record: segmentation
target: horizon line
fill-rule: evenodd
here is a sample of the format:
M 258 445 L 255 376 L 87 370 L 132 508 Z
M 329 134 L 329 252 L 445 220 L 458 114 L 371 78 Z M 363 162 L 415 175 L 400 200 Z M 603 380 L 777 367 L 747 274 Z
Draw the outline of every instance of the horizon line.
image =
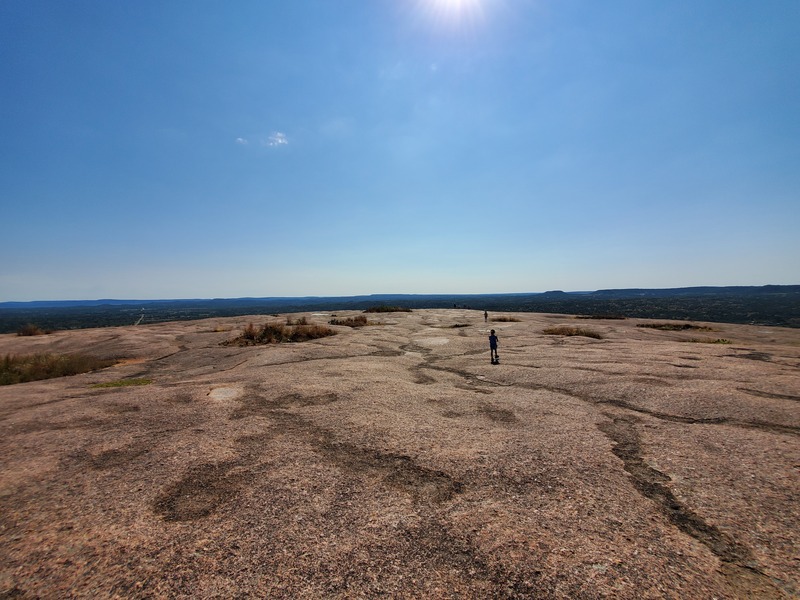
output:
M 775 284 L 771 283 L 758 285 L 702 285 L 667 287 L 619 287 L 601 288 L 593 290 L 566 290 L 555 289 L 543 291 L 509 292 L 454 292 L 450 293 L 430 292 L 422 293 L 394 292 L 378 292 L 362 294 L 336 295 L 314 295 L 260 296 L 233 296 L 166 298 L 101 298 L 12 300 L 0 300 L 0 305 L 41 303 L 118 302 L 175 302 L 198 301 L 243 300 L 281 300 L 304 299 L 332 299 L 365 298 L 383 296 L 471 297 L 483 296 L 541 295 L 554 293 L 573 294 L 588 294 L 607 291 L 625 291 L 636 290 L 651 291 L 705 289 L 788 287 L 800 286 L 800 283 L 794 284 Z

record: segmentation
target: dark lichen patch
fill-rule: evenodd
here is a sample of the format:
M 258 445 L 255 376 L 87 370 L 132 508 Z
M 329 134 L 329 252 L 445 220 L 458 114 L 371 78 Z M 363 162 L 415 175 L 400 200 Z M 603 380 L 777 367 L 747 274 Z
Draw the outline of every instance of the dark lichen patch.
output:
M 39 598 L 39 596 L 31 595 L 27 593 L 22 589 L 15 585 L 11 588 L 4 591 L 0 591 L 0 600 L 31 600 Z
M 555 597 L 555 591 L 549 582 L 542 581 L 540 568 L 535 564 L 525 563 L 509 563 L 481 551 L 479 545 L 471 535 L 456 531 L 438 519 L 424 518 L 417 524 L 404 526 L 397 531 L 397 539 L 409 564 L 423 562 L 430 565 L 437 571 L 468 574 L 474 590 L 479 590 L 475 597 L 504 599 L 549 598 Z M 459 597 L 455 594 L 441 597 Z
M 403 355 L 402 351 L 391 349 L 381 349 L 373 352 L 370 356 L 381 357 L 395 357 Z
M 241 406 L 233 411 L 230 418 L 234 420 L 251 416 L 272 416 L 276 410 L 281 410 L 291 407 L 298 407 L 317 406 L 330 404 L 340 399 L 337 394 L 331 392 L 321 394 L 309 395 L 293 393 L 275 398 L 264 397 L 257 393 L 250 393 L 240 399 Z
M 772 355 L 764 352 L 754 352 L 756 351 L 743 354 L 731 355 L 735 358 L 738 358 L 759 361 L 766 362 L 771 362 L 772 358 Z
M 14 434 L 20 434 L 33 433 L 43 431 L 60 431 L 73 429 L 94 428 L 98 428 L 104 426 L 106 421 L 90 417 L 80 417 L 64 421 L 56 422 L 43 420 L 39 421 L 31 421 L 13 424 L 9 426 L 10 432 Z
M 436 379 L 423 371 L 424 366 L 420 366 L 411 369 L 411 371 L 415 377 L 415 383 L 423 385 L 429 385 L 435 383 Z
M 490 404 L 483 404 L 478 408 L 478 412 L 492 421 L 507 424 L 516 423 L 518 419 L 513 411 L 495 406 Z
M 632 379 L 632 380 L 638 383 L 647 384 L 645 385 L 652 386 L 669 387 L 673 385 L 673 384 L 663 379 L 652 377 L 636 377 Z
M 195 401 L 191 393 L 186 392 L 182 392 L 170 397 L 167 401 L 172 403 L 181 404 L 189 404 Z
M 462 491 L 463 485 L 442 471 L 429 469 L 418 464 L 409 456 L 382 452 L 348 443 L 336 442 L 330 439 L 328 434 L 321 431 L 322 435 L 316 439 L 314 444 L 318 452 L 341 468 L 358 473 L 372 472 L 382 475 L 384 482 L 390 486 L 406 492 L 419 502 L 440 503 L 450 499 L 453 495 Z
M 70 455 L 69 459 L 76 462 L 81 465 L 85 465 L 94 470 L 99 470 L 115 468 L 126 465 L 141 456 L 149 452 L 151 449 L 147 444 L 140 443 L 130 445 L 118 448 L 114 448 L 95 453 L 84 448 Z
M 220 464 L 203 464 L 192 467 L 181 480 L 171 485 L 153 501 L 153 510 L 168 522 L 180 522 L 203 518 L 209 515 L 224 503 L 229 501 L 237 495 L 243 482 L 243 475 L 239 473 L 232 473 L 234 463 L 222 463 Z
M 105 406 L 104 409 L 108 412 L 112 414 L 121 414 L 135 412 L 140 412 L 142 408 L 138 405 L 133 404 L 117 403 L 113 403 Z

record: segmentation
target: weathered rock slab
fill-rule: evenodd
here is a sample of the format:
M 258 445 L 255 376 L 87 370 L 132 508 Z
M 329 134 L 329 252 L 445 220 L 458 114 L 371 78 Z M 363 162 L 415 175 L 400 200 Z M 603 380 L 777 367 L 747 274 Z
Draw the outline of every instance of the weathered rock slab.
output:
M 377 324 L 355 329 L 337 326 L 338 335 L 304 343 L 251 347 L 221 346 L 248 325 L 274 319 L 262 316 L 64 332 L 32 338 L 0 335 L 0 355 L 40 352 L 77 352 L 121 359 L 118 366 L 79 376 L 0 387 L 0 597 L 536 598 L 792 598 L 800 594 L 800 330 L 707 323 L 712 332 L 664 331 L 636 327 L 642 320 L 579 320 L 562 315 L 516 314 L 517 322 L 484 322 L 482 311 L 423 310 L 373 317 Z M 592 329 L 603 339 L 544 335 L 543 329 L 560 324 Z M 488 329 L 499 332 L 501 365 L 489 364 Z M 146 377 L 150 385 L 96 389 L 92 384 Z M 307 314 L 309 322 L 323 324 L 329 316 Z

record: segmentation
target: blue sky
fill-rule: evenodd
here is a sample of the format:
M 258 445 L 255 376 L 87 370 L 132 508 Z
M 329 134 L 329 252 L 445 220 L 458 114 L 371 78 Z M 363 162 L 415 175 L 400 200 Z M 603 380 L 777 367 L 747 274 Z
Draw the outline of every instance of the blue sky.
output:
M 706 285 L 800 284 L 800 1 L 377 0 L 213 1 L 4 0 L 0 5 L 0 258 L 0 300 L 340 295 L 375 293 L 487 293 Z

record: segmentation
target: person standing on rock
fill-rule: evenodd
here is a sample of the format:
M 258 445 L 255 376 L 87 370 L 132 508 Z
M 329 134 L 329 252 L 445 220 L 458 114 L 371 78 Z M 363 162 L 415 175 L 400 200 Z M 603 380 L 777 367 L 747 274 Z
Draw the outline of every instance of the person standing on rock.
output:
M 485 309 L 484 314 L 484 318 L 485 322 L 488 322 L 488 313 Z
M 499 364 L 498 345 L 498 339 L 495 333 L 495 329 L 492 329 L 490 334 L 489 339 L 491 358 L 491 364 Z

